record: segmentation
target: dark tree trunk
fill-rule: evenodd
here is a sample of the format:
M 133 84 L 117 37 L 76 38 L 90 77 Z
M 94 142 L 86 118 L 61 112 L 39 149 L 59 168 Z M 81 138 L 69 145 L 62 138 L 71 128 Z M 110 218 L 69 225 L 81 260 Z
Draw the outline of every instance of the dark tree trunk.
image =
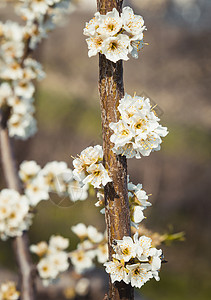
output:
M 123 70 L 122 61 L 114 63 L 106 59 L 104 55 L 99 54 L 99 90 L 101 105 L 102 128 L 103 140 L 104 164 L 110 175 L 113 181 L 105 186 L 105 214 L 108 236 L 109 258 L 112 259 L 113 250 L 112 243 L 114 239 L 121 239 L 125 236 L 131 236 L 130 225 L 130 216 L 128 199 L 127 180 L 127 161 L 125 156 L 115 155 L 112 150 L 113 145 L 110 140 L 110 136 L 112 135 L 112 131 L 109 127 L 110 122 L 116 122 L 119 120 L 119 116 L 117 108 L 120 100 L 124 95 Z M 108 295 L 108 299 L 117 300 L 121 299 L 128 300 L 134 300 L 133 289 L 130 285 L 123 282 L 111 284 L 111 281 Z M 115 7 L 120 13 L 121 11 L 123 1 L 113 0 L 97 0 L 98 11 L 102 14 L 105 14 L 110 11 Z

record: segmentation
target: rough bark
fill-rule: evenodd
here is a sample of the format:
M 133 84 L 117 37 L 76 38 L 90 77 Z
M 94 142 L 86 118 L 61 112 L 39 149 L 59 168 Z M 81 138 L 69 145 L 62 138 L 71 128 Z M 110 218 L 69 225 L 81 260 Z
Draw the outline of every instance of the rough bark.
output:
M 17 237 L 13 239 L 13 247 L 20 275 L 21 300 L 35 300 L 35 285 L 34 281 L 35 277 L 35 270 L 33 266 L 29 250 L 29 246 L 28 235 L 26 231 L 21 237 Z M 21 186 L 17 172 L 15 161 L 13 154 L 10 140 L 8 135 L 7 122 L 9 111 L 0 111 L 0 141 L 1 157 L 3 172 L 7 185 L 8 189 L 13 189 L 21 193 Z
M 105 186 L 105 214 L 108 236 L 109 258 L 112 258 L 113 251 L 112 244 L 113 240 L 122 238 L 131 234 L 130 229 L 130 219 L 127 184 L 127 161 L 125 156 L 115 155 L 112 150 L 113 145 L 110 141 L 110 136 L 112 135 L 112 131 L 109 127 L 110 122 L 118 122 L 119 116 L 117 108 L 120 100 L 124 95 L 123 70 L 122 61 L 114 63 L 106 59 L 104 55 L 99 54 L 99 90 L 101 105 L 102 131 L 103 139 L 104 160 L 104 164 L 110 175 L 113 181 Z M 112 284 L 110 280 L 110 285 L 108 299 L 117 300 L 121 299 L 128 300 L 134 299 L 133 292 L 133 288 L 123 282 Z M 120 13 L 121 11 L 123 1 L 113 0 L 97 0 L 97 7 L 101 14 L 105 14 L 110 11 L 115 7 Z

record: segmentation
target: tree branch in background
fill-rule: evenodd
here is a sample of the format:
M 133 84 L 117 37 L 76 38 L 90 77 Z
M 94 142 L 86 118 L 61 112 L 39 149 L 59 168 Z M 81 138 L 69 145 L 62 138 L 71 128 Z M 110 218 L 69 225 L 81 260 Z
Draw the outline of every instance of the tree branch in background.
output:
M 33 266 L 29 250 L 28 235 L 26 231 L 22 236 L 14 238 L 13 243 L 13 247 L 15 254 L 18 267 L 20 274 L 21 296 L 21 300 L 35 300 L 35 285 L 34 281 L 35 277 L 35 270 Z M 13 189 L 21 193 L 21 187 L 16 167 L 10 139 L 8 133 L 7 124 L 7 120 L 10 112 L 6 109 L 5 111 L 0 111 L 0 138 L 1 158 L 3 169 L 4 176 L 6 180 L 7 186 L 9 189 Z

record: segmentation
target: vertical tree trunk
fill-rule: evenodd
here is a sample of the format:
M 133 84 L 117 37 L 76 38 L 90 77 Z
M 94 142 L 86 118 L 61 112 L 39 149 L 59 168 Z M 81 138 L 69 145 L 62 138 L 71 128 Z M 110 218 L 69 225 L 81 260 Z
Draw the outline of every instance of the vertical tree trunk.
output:
M 99 54 L 99 91 L 101 103 L 102 130 L 103 138 L 104 164 L 110 175 L 113 181 L 105 186 L 105 214 L 108 237 L 109 259 L 112 259 L 113 250 L 112 243 L 114 239 L 120 239 L 131 234 L 130 229 L 130 219 L 127 184 L 127 161 L 125 156 L 115 155 L 112 150 L 113 145 L 110 141 L 110 138 L 112 131 L 109 127 L 110 122 L 118 122 L 119 116 L 117 108 L 120 100 L 124 95 L 123 70 L 122 61 L 114 63 L 106 59 L 104 55 Z M 126 300 L 130 300 L 134 299 L 133 292 L 133 288 L 123 282 L 112 284 L 110 280 L 110 283 L 108 299 L 115 300 L 123 299 Z M 97 0 L 98 10 L 101 14 L 105 14 L 110 11 L 115 7 L 119 12 L 121 12 L 123 0 Z
M 35 277 L 35 270 L 33 266 L 29 250 L 29 246 L 28 235 L 26 231 L 22 236 L 14 238 L 13 242 L 13 246 L 20 275 L 21 296 L 21 300 L 35 300 L 35 285 L 34 281 Z M 18 176 L 12 151 L 10 140 L 8 135 L 7 122 L 9 112 L 5 111 L 4 112 L 0 111 L 0 140 L 1 158 L 3 169 L 4 176 L 9 189 L 13 189 L 21 193 L 21 187 Z

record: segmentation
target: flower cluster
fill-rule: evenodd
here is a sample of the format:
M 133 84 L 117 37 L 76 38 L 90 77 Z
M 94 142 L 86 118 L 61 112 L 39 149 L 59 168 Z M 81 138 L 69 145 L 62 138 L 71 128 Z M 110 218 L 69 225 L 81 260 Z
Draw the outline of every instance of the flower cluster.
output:
M 4 24 L 0 22 L 0 49 L 0 78 L 2 82 L 0 85 L 0 108 L 8 106 L 10 108 L 10 112 L 8 124 L 9 134 L 12 137 L 16 137 L 22 139 L 26 139 L 31 136 L 36 132 L 36 122 L 33 116 L 35 109 L 33 104 L 34 100 L 33 96 L 35 89 L 33 82 L 33 80 L 39 80 L 43 79 L 45 75 L 40 64 L 36 60 L 29 58 L 23 59 L 26 41 L 26 34 L 23 27 L 13 22 L 8 21 Z
M 20 291 L 19 293 L 16 289 L 16 286 L 14 282 L 8 281 L 9 282 L 2 283 L 0 286 L 0 300 L 18 300 L 20 295 Z
M 0 193 L 0 237 L 3 241 L 10 237 L 21 236 L 23 231 L 28 229 L 32 222 L 32 215 L 29 211 L 30 208 L 27 197 L 21 195 L 14 190 L 8 189 L 3 189 Z
M 115 253 L 112 261 L 104 263 L 104 265 L 106 268 L 106 272 L 110 274 L 112 283 L 116 281 L 123 281 L 128 284 L 130 283 L 132 287 L 140 288 L 149 280 L 154 277 L 158 282 L 159 278 L 158 272 L 161 266 L 161 260 L 162 250 L 158 250 L 151 245 L 151 239 L 145 236 L 138 237 L 138 233 L 136 233 L 133 238 L 126 236 L 121 240 L 116 240 L 113 242 L 113 246 Z
M 22 18 L 22 19 L 26 21 L 25 29 L 28 39 L 30 49 L 34 49 L 37 45 L 42 39 L 47 37 L 48 33 L 54 29 L 58 19 L 59 15 L 69 12 L 70 0 L 27 0 L 20 4 L 17 8 L 17 12 Z
M 163 127 L 159 124 L 160 119 L 158 118 L 153 110 L 153 108 L 150 104 L 150 100 L 143 97 L 136 96 L 132 97 L 126 93 L 123 99 L 121 99 L 118 108 L 119 113 L 120 111 L 120 119 L 117 123 L 111 122 L 109 126 L 114 132 L 111 136 L 110 140 L 114 145 L 113 149 L 114 153 L 124 155 L 128 158 L 136 157 L 137 158 L 141 158 L 141 156 L 148 156 L 152 151 L 156 151 L 160 150 L 160 145 L 162 141 L 161 137 L 165 137 L 168 133 L 167 128 Z
M 80 156 L 79 156 L 73 160 L 73 165 L 75 169 L 73 171 L 74 176 L 76 180 L 77 180 L 83 184 L 87 184 L 89 183 L 95 187 L 93 188 L 100 188 L 106 185 L 107 183 L 112 181 L 108 174 L 108 172 L 104 167 L 102 163 L 103 159 L 103 151 L 101 145 L 97 145 L 93 147 L 92 146 L 88 147 L 84 150 L 81 152 Z
M 115 8 L 110 12 L 105 15 L 101 15 L 98 11 L 93 18 L 86 25 L 83 32 L 85 36 L 90 36 L 86 40 L 89 49 L 88 54 L 89 57 L 96 55 L 97 53 L 101 53 L 105 55 L 107 59 L 113 62 L 117 62 L 119 60 L 128 60 L 128 54 L 131 54 L 134 58 L 138 58 L 138 53 L 144 44 L 143 39 L 143 33 L 146 28 L 144 24 L 143 16 L 135 15 L 133 11 L 130 7 L 124 7 L 121 16 Z
M 50 283 L 54 280 L 55 280 L 59 273 L 66 271 L 69 267 L 68 257 L 68 253 L 64 250 L 68 248 L 69 244 L 69 240 L 58 235 L 56 236 L 52 235 L 50 239 L 48 244 L 44 241 L 39 243 L 36 245 L 32 245 L 30 246 L 30 250 L 31 252 L 36 254 L 40 257 L 40 261 L 37 265 L 37 269 L 40 276 L 44 285 L 48 285 Z
M 88 186 L 84 185 L 82 188 L 80 185 L 73 177 L 73 173 L 71 169 L 70 170 L 65 162 L 59 162 L 55 161 L 47 163 L 42 169 L 35 161 L 24 161 L 20 166 L 19 175 L 24 184 L 25 189 L 25 193 L 29 200 L 30 206 L 35 206 L 42 200 L 47 200 L 50 198 L 49 193 L 53 192 L 61 196 L 69 196 L 70 200 L 74 202 L 78 200 L 85 200 L 88 196 Z
M 80 274 L 84 272 L 93 268 L 94 266 L 94 258 L 100 263 L 105 263 L 108 259 L 108 248 L 107 243 L 105 238 L 105 234 L 98 232 L 96 228 L 90 225 L 87 227 L 82 223 L 80 223 L 72 227 L 72 231 L 79 237 L 81 241 L 78 245 L 76 250 L 71 252 L 69 256 L 76 272 Z
M 47 37 L 47 33 L 54 28 L 54 23 L 55 13 L 59 11 L 65 11 L 70 1 L 64 0 L 28 0 L 21 3 L 17 9 L 26 24 L 22 26 L 17 23 L 9 21 L 5 23 L 0 22 L 0 103 L 0 108 L 9 108 L 9 117 L 8 124 L 9 136 L 25 140 L 37 132 L 36 121 L 34 117 L 35 108 L 33 104 L 35 88 L 33 82 L 35 80 L 39 80 L 43 79 L 45 75 L 40 64 L 35 60 L 29 57 L 29 55 L 43 38 Z

